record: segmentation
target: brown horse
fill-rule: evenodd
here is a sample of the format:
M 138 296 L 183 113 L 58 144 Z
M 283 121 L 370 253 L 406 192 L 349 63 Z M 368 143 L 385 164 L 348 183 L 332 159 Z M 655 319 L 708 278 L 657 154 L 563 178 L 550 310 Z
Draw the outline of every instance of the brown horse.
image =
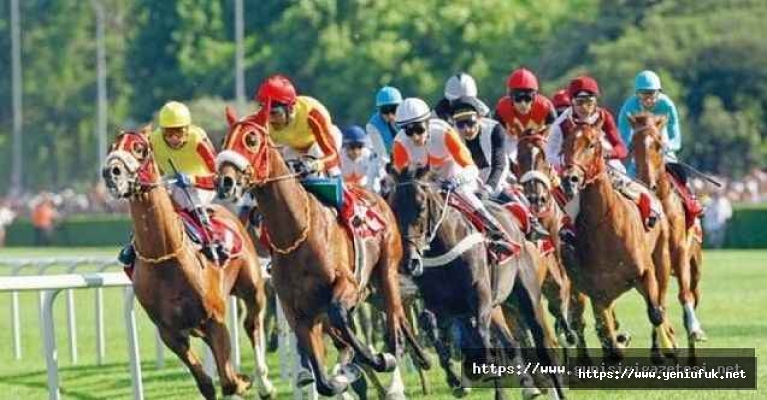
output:
M 216 393 L 212 380 L 204 371 L 199 359 L 190 348 L 190 334 L 202 338 L 211 349 L 215 358 L 224 395 L 243 395 L 251 384 L 246 376 L 236 374 L 230 362 L 230 338 L 225 322 L 227 299 L 231 293 L 245 302 L 247 311 L 244 321 L 244 326 L 255 352 L 256 372 L 260 397 L 273 397 L 274 389 L 267 377 L 262 328 L 265 305 L 264 283 L 255 250 L 250 240 L 244 240 L 242 254 L 227 261 L 223 267 L 219 267 L 202 255 L 186 236 L 181 219 L 175 211 L 169 194 L 162 181 L 147 138 L 149 127 L 139 132 L 125 132 L 120 134 L 111 149 L 102 172 L 106 185 L 115 196 L 128 199 L 134 228 L 134 243 L 137 257 L 132 278 L 136 297 L 158 329 L 163 341 L 187 366 L 195 378 L 199 390 L 206 399 L 215 399 Z M 212 206 L 212 214 L 237 226 L 243 238 L 248 238 L 245 230 L 232 213 L 219 206 Z
M 296 174 L 290 170 L 264 128 L 251 118 L 237 122 L 232 112 L 228 110 L 230 130 L 219 158 L 219 196 L 235 199 L 243 189 L 252 190 L 263 214 L 273 253 L 272 282 L 290 325 L 297 337 L 302 366 L 312 372 L 319 393 L 325 396 L 334 396 L 347 390 L 349 375 L 344 373 L 329 380 L 324 368 L 323 324 L 327 326 L 339 345 L 351 346 L 355 353 L 355 361 L 371 367 L 378 372 L 393 371 L 396 359 L 387 353 L 373 353 L 355 337 L 350 324 L 350 312 L 367 296 L 367 282 L 372 281 L 383 295 L 387 320 L 387 346 L 398 358 L 402 352 L 403 337 L 417 351 L 420 364 L 428 365 L 428 361 L 413 336 L 402 307 L 398 283 L 398 269 L 402 254 L 399 231 L 393 214 L 382 198 L 369 192 L 359 192 L 384 220 L 383 227 L 365 241 L 365 261 L 361 271 L 355 271 L 353 242 L 333 211 L 321 203 L 303 187 Z
M 678 282 L 679 290 L 678 298 L 684 310 L 683 322 L 687 331 L 689 348 L 693 350 L 696 342 L 705 340 L 705 334 L 695 313 L 700 297 L 699 285 L 701 274 L 702 250 L 700 239 L 695 233 L 697 218 L 688 229 L 683 201 L 680 195 L 675 189 L 666 169 L 661 131 L 666 122 L 666 117 L 656 117 L 649 113 L 642 113 L 628 117 L 634 132 L 631 143 L 631 149 L 637 169 L 637 178 L 654 191 L 661 201 L 669 223 L 669 242 L 672 268 Z
M 548 232 L 553 246 L 553 252 L 544 255 L 544 262 L 539 273 L 539 278 L 542 282 L 542 292 L 549 301 L 549 311 L 556 319 L 555 327 L 558 335 L 563 334 L 569 346 L 575 344 L 575 338 L 570 327 L 570 302 L 575 300 L 577 309 L 581 310 L 585 301 L 584 297 L 571 293 L 572 287 L 570 280 L 565 270 L 561 247 L 560 230 L 565 217 L 564 212 L 552 195 L 552 182 L 558 179 L 553 169 L 546 159 L 545 155 L 546 131 L 545 127 L 537 130 L 531 129 L 522 130 L 518 135 L 517 154 L 519 181 L 523 188 L 523 192 L 530 202 L 530 208 Z
M 616 299 L 632 287 L 637 289 L 645 299 L 649 319 L 654 327 L 652 334 L 653 355 L 658 355 L 659 351 L 668 356 L 673 356 L 675 351 L 672 329 L 665 319 L 664 301 L 670 267 L 667 236 L 668 228 L 666 220 L 661 218 L 653 228 L 646 232 L 638 209 L 633 202 L 618 193 L 614 188 L 607 173 L 602 151 L 602 131 L 597 127 L 586 125 L 577 125 L 573 131 L 565 137 L 562 150 L 565 168 L 562 173 L 562 186 L 568 199 L 578 199 L 580 207 L 575 223 L 577 233 L 575 242 L 578 258 L 577 269 L 571 270 L 571 263 L 564 264 L 576 288 L 590 297 L 597 324 L 597 332 L 607 357 L 619 359 L 623 357 L 623 345 L 616 339 L 613 307 Z M 657 347 L 660 338 L 660 351 Z

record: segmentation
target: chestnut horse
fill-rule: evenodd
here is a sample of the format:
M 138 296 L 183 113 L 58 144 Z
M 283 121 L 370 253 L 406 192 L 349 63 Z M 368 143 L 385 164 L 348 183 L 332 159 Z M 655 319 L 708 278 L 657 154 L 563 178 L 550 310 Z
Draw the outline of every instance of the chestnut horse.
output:
M 683 201 L 680 194 L 675 190 L 666 169 L 661 131 L 666 122 L 666 117 L 656 117 L 649 113 L 631 115 L 629 119 L 634 133 L 631 142 L 631 150 L 637 167 L 637 178 L 655 192 L 661 201 L 670 226 L 669 239 L 672 270 L 677 279 L 679 288 L 679 299 L 684 311 L 683 320 L 688 336 L 689 349 L 693 350 L 696 342 L 705 340 L 705 334 L 695 313 L 700 297 L 699 284 L 701 276 L 702 251 L 700 238 L 695 236 L 694 225 L 688 229 Z
M 597 332 L 607 357 L 619 359 L 623 358 L 623 346 L 616 337 L 613 306 L 616 298 L 633 287 L 639 291 L 645 300 L 649 319 L 653 326 L 652 337 L 653 356 L 675 356 L 675 346 L 672 328 L 665 318 L 664 301 L 670 269 L 667 221 L 662 217 L 653 228 L 646 231 L 638 209 L 633 202 L 617 192 L 608 176 L 602 148 L 602 131 L 597 127 L 586 125 L 577 125 L 573 131 L 565 137 L 562 149 L 564 159 L 562 175 L 562 187 L 568 199 L 578 199 L 580 207 L 575 223 L 577 232 L 575 243 L 578 259 L 577 270 L 568 272 L 577 290 L 583 292 L 590 298 L 597 325 Z
M 134 245 L 137 256 L 132 277 L 135 295 L 157 328 L 163 341 L 188 367 L 195 379 L 199 390 L 206 399 L 215 399 L 216 391 L 212 380 L 204 371 L 199 359 L 190 347 L 190 334 L 202 338 L 211 349 L 215 358 L 224 395 L 243 395 L 251 384 L 246 376 L 236 374 L 230 362 L 230 338 L 225 322 L 227 299 L 231 293 L 246 304 L 244 326 L 255 352 L 256 372 L 260 397 L 272 397 L 275 391 L 268 378 L 262 327 L 266 300 L 258 257 L 246 231 L 233 214 L 221 206 L 211 206 L 212 214 L 235 225 L 244 239 L 242 253 L 220 267 L 198 252 L 185 233 L 181 218 L 174 210 L 171 198 L 160 176 L 147 136 L 150 128 L 146 127 L 140 132 L 124 132 L 119 134 L 108 155 L 102 173 L 106 185 L 116 197 L 128 199 L 134 230 Z
M 571 292 L 572 286 L 565 269 L 559 233 L 566 215 L 552 195 L 552 186 L 557 177 L 552 167 L 547 161 L 545 155 L 545 147 L 547 127 L 539 129 L 526 129 L 517 134 L 518 141 L 517 148 L 518 181 L 522 186 L 524 194 L 530 203 L 530 209 L 548 232 L 553 246 L 553 252 L 545 255 L 539 277 L 542 282 L 542 292 L 549 301 L 549 312 L 555 317 L 555 327 L 558 335 L 564 335 L 567 345 L 574 345 L 576 341 L 570 324 L 578 325 L 578 321 L 570 321 L 574 311 L 582 311 L 585 299 Z M 570 301 L 574 301 L 575 310 L 570 310 Z M 578 312 L 574 317 L 582 316 L 582 312 Z
M 231 199 L 239 197 L 243 189 L 250 190 L 255 196 L 271 241 L 273 256 L 271 272 L 273 285 L 290 326 L 296 334 L 302 366 L 312 372 L 319 393 L 324 396 L 334 396 L 345 391 L 349 385 L 349 375 L 344 373 L 329 380 L 324 368 L 323 324 L 327 327 L 338 345 L 351 346 L 355 353 L 355 360 L 380 372 L 393 371 L 396 359 L 387 353 L 372 353 L 352 332 L 350 314 L 368 293 L 367 281 L 376 284 L 384 298 L 387 327 L 387 348 L 398 357 L 402 354 L 404 338 L 417 352 L 420 364 L 428 365 L 428 360 L 416 342 L 404 313 L 399 292 L 398 269 L 402 254 L 399 231 L 393 214 L 382 198 L 369 192 L 359 192 L 384 220 L 384 227 L 365 241 L 366 261 L 361 271 L 355 271 L 353 242 L 333 211 L 325 206 L 303 187 L 296 174 L 289 169 L 278 149 L 271 141 L 264 127 L 252 117 L 237 122 L 231 110 L 227 110 L 230 129 L 219 157 L 219 196 Z

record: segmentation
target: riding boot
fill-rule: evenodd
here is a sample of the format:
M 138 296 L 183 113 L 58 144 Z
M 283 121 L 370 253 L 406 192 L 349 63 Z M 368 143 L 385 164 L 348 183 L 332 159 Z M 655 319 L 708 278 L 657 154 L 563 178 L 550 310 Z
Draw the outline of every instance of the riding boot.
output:
M 123 264 L 123 268 L 128 277 L 132 279 L 132 275 L 136 257 L 136 252 L 132 241 L 123 247 L 119 253 L 117 258 L 119 263 Z
M 483 221 L 487 229 L 487 235 L 491 241 L 491 249 L 496 256 L 498 263 L 502 263 L 516 254 L 518 250 L 514 245 L 500 225 L 492 215 L 484 208 L 478 208 L 475 212 L 478 217 Z

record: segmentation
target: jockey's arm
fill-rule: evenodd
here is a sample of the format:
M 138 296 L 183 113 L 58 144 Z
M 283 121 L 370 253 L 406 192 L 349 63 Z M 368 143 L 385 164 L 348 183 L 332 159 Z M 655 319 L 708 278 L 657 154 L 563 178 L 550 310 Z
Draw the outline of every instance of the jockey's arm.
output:
M 563 141 L 562 132 L 561 128 L 559 124 L 554 124 L 550 129 L 550 133 L 547 141 L 545 150 L 546 154 L 546 159 L 555 169 L 559 169 L 561 166 L 561 159 L 560 154 Z
M 214 180 L 215 182 L 215 174 L 216 166 L 215 168 L 216 152 L 208 138 L 205 138 L 199 142 L 196 150 L 197 154 L 200 158 L 200 160 L 205 166 L 207 170 L 207 173 L 200 175 L 196 175 L 192 177 L 193 182 L 195 186 L 202 189 L 213 190 L 215 187 Z
M 624 143 L 621 138 L 615 123 L 614 119 L 610 113 L 605 110 L 603 112 L 604 118 L 602 128 L 606 138 L 612 147 L 612 153 L 606 156 L 608 157 L 606 158 L 622 160 L 626 158 L 628 154 L 628 151 Z
M 668 118 L 666 130 L 668 135 L 668 141 L 666 144 L 666 151 L 676 152 L 681 149 L 682 141 L 678 112 L 676 106 L 671 100 L 666 98 L 666 104 L 668 108 Z
M 451 128 L 444 134 L 445 146 L 453 159 L 462 169 L 457 178 L 461 184 L 470 182 L 477 179 L 479 175 L 479 171 L 472 158 L 471 153 L 455 131 Z
M 501 124 L 496 124 L 491 133 L 491 171 L 487 179 L 486 184 L 491 187 L 493 191 L 497 191 L 504 172 L 508 167 L 508 158 L 506 157 L 505 140 L 506 134 Z
M 383 164 L 390 162 L 390 157 L 387 151 L 382 137 L 381 136 L 382 134 L 378 130 L 372 123 L 367 123 L 366 128 L 367 134 L 371 141 L 372 150 L 383 160 L 384 160 Z
M 409 166 L 410 161 L 408 152 L 404 145 L 400 142 L 395 140 L 392 149 L 392 165 L 396 172 L 401 172 Z
M 319 161 L 321 165 L 321 170 L 326 171 L 331 168 L 340 166 L 340 159 L 335 141 L 331 132 L 331 124 L 329 120 L 321 111 L 314 109 L 309 112 L 308 121 L 312 133 L 324 156 Z

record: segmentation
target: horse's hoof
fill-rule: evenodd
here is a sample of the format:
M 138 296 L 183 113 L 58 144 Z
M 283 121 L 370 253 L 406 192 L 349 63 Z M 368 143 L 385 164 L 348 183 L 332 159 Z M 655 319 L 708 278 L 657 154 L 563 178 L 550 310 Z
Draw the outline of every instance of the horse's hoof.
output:
M 617 334 L 616 339 L 617 343 L 623 347 L 628 347 L 630 343 L 632 338 L 630 333 L 628 332 L 621 332 Z
M 309 370 L 305 369 L 301 369 L 296 376 L 296 387 L 301 388 L 309 386 L 313 384 L 315 380 L 313 374 Z
M 705 333 L 701 328 L 690 333 L 689 336 L 690 341 L 697 342 L 703 342 L 707 341 L 707 337 Z
M 536 387 L 532 387 L 530 388 L 523 388 L 522 391 L 522 398 L 526 400 L 533 399 L 543 394 L 540 389 Z
M 381 354 L 383 365 L 383 371 L 380 372 L 391 372 L 396 368 L 397 364 L 397 359 L 391 353 L 387 353 L 385 352 Z
M 467 387 L 459 386 L 461 387 L 457 387 L 453 388 L 452 393 L 454 397 L 458 398 L 462 398 L 469 394 L 471 390 Z
M 355 364 L 345 364 L 340 366 L 336 375 L 332 379 L 340 384 L 345 385 L 349 385 L 362 377 L 363 373 L 360 367 Z
M 404 393 L 405 392 L 399 391 L 395 391 L 391 392 L 387 392 L 385 395 L 384 399 L 387 400 L 406 400 L 407 398 Z
M 270 399 L 274 399 L 276 395 L 276 391 L 273 385 L 270 381 L 266 381 L 263 386 L 259 389 L 258 394 L 259 398 L 265 400 Z

